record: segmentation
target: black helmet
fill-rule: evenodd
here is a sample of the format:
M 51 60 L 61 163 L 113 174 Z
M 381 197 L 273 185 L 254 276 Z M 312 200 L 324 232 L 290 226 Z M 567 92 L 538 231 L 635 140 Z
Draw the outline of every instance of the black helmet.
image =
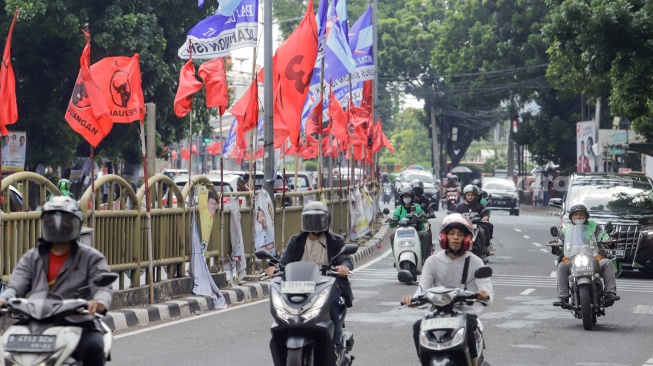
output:
M 577 212 L 584 212 L 586 216 L 586 220 L 589 219 L 590 216 L 586 206 L 585 206 L 581 204 L 576 204 L 571 207 L 568 216 L 569 220 L 572 220 L 572 215 Z
M 423 182 L 417 179 L 415 179 L 410 182 L 410 186 L 412 189 L 414 195 L 421 196 L 424 194 L 424 186 Z
M 472 180 L 471 184 L 479 188 L 482 188 L 482 183 L 480 179 L 475 179 L 473 180 Z
M 69 197 L 61 196 L 55 196 L 49 201 L 43 204 L 41 216 L 41 235 L 44 240 L 53 243 L 63 243 L 75 240 L 79 237 L 84 217 L 82 212 L 77 202 Z
M 302 210 L 301 227 L 302 231 L 318 233 L 328 231 L 330 224 L 330 214 L 327 205 L 320 201 L 316 201 L 306 204 Z
M 478 190 L 476 186 L 471 184 L 469 184 L 465 186 L 463 190 L 463 195 L 465 195 L 468 193 L 474 193 L 474 195 L 478 195 Z

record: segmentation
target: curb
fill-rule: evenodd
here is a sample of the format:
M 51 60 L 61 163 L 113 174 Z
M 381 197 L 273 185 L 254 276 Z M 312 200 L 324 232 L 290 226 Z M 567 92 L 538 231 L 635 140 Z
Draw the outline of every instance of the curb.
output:
M 200 313 L 215 309 L 212 298 L 208 296 L 190 296 L 140 308 L 124 309 L 108 312 L 103 320 L 109 327 L 113 331 L 125 329 L 154 322 L 163 321 Z M 228 305 L 239 304 L 268 297 L 270 292 L 269 282 L 256 282 L 230 287 L 221 291 Z M 361 244 L 359 249 L 351 258 L 354 264 L 358 262 L 375 251 L 384 240 L 390 227 L 385 223 L 372 238 Z

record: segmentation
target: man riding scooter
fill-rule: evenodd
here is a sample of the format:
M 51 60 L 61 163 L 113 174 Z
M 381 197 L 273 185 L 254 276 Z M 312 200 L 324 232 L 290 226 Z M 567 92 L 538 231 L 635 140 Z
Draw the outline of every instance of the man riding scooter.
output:
M 413 191 L 411 187 L 401 187 L 399 190 L 401 205 L 397 207 L 393 213 L 393 220 L 397 221 L 402 220 L 408 220 L 407 216 L 411 213 L 419 217 L 426 215 L 419 204 L 415 204 Z M 422 222 L 416 227 L 420 240 L 422 252 L 422 263 L 430 256 L 432 244 L 424 224 Z M 394 251 L 394 235 L 391 235 L 391 245 Z
M 489 221 L 490 213 L 478 200 L 478 195 L 477 188 L 473 185 L 469 184 L 463 189 L 464 201 L 455 208 L 454 212 L 462 214 L 469 217 L 473 221 L 476 219 L 480 219 L 478 226 L 483 233 L 482 237 L 485 237 L 485 243 L 482 238 L 475 243 L 477 245 L 476 252 L 477 255 L 482 258 L 492 255 L 488 253 L 488 248 L 493 232 L 493 226 Z
M 427 212 L 428 209 L 432 201 L 424 195 L 424 183 L 417 179 L 415 179 L 410 182 L 410 186 L 412 189 L 414 195 L 415 203 L 421 205 L 422 211 Z

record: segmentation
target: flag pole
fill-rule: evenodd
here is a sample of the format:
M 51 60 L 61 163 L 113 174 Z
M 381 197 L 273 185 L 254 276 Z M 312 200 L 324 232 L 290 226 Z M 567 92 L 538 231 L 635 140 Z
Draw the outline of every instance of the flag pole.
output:
M 151 210 L 149 186 L 149 180 L 145 142 L 144 122 L 140 122 L 140 126 L 142 159 L 144 168 L 145 200 L 146 198 L 146 220 L 148 240 L 148 273 L 149 295 L 149 303 L 154 304 L 153 268 L 153 250 L 152 241 L 151 218 Z
M 256 224 L 257 212 L 255 202 L 256 201 L 255 196 L 255 174 L 256 174 L 253 149 L 254 143 L 254 137 L 256 136 L 258 128 L 258 116 L 257 114 L 255 123 L 254 131 L 250 131 L 249 148 L 249 183 L 250 190 L 252 192 L 252 211 L 251 209 L 252 217 L 252 249 L 254 253 L 256 250 Z M 256 67 L 257 49 L 253 47 L 252 70 L 252 82 L 256 82 Z M 255 273 L 256 265 L 256 260 L 252 258 L 252 273 Z M 254 86 L 258 89 L 258 83 Z M 271 196 L 272 200 L 274 200 L 274 196 Z M 266 182 L 264 178 L 262 182 Z M 258 100 L 254 102 L 258 103 Z
M 223 200 L 224 192 L 224 157 L 223 159 L 224 151 L 224 143 L 222 140 L 222 115 L 223 114 L 219 113 L 219 141 L 221 142 L 222 146 L 220 157 L 220 209 L 221 215 L 220 219 L 221 227 L 221 236 L 220 240 L 221 244 L 221 258 L 225 258 L 224 231 L 224 198 Z M 224 260 L 220 259 L 220 270 L 224 273 Z M 230 259 L 231 275 L 231 279 L 233 282 L 233 265 Z M 234 200 L 234 197 L 230 198 Z M 239 199 L 236 196 L 235 199 Z
M 90 154 L 91 172 L 90 176 L 91 180 L 91 210 L 90 214 L 91 222 L 91 228 L 93 229 L 91 232 L 91 246 L 94 247 L 95 241 L 94 243 L 95 235 L 95 203 L 96 205 L 95 198 L 95 159 L 94 146 L 89 143 L 90 147 Z M 84 25 L 87 33 L 90 35 L 89 24 L 88 22 Z

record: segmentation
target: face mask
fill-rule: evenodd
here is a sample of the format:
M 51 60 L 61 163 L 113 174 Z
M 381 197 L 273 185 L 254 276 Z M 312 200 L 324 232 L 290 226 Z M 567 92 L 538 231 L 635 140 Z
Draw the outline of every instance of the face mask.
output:
M 403 202 L 406 204 L 410 204 L 412 200 L 410 197 L 405 197 L 404 199 L 403 197 Z
M 576 225 L 580 225 L 585 223 L 585 219 L 576 219 L 571 221 L 574 223 L 572 224 Z

